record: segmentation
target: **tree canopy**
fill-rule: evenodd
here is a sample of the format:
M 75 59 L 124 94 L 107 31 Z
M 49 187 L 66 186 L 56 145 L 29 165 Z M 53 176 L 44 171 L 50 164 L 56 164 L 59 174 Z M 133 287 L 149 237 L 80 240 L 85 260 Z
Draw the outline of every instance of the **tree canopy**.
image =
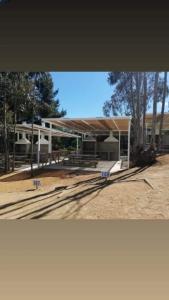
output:
M 161 72 L 109 72 L 108 75 L 108 82 L 113 88 L 111 99 L 106 100 L 103 106 L 103 112 L 105 116 L 130 115 L 132 116 L 132 126 L 131 137 L 132 145 L 135 152 L 137 148 L 145 145 L 145 116 L 148 111 L 151 107 L 153 111 L 152 130 L 151 143 L 155 146 L 156 138 L 156 127 L 157 103 L 160 102 L 164 105 L 161 112 L 161 118 L 163 118 L 164 110 L 164 106 L 165 100 L 169 92 L 167 84 L 166 75 L 161 77 Z
M 41 123 L 41 118 L 46 117 L 60 117 L 65 115 L 66 111 L 62 109 L 60 111 L 60 103 L 57 97 L 59 91 L 54 89 L 54 85 L 51 74 L 48 72 L 0 72 L 0 123 L 1 139 L 2 143 L 0 143 L 1 152 L 4 153 L 4 166 L 5 172 L 9 171 L 10 166 L 9 159 L 9 144 L 13 144 L 13 171 L 15 166 L 15 136 L 16 124 L 25 121 L 32 124 L 31 151 L 31 167 L 32 171 L 33 145 L 33 123 Z
M 60 103 L 58 98 L 57 100 L 58 90 L 54 90 L 54 85 L 51 74 L 48 72 L 0 72 L 0 116 L 3 123 L 3 104 L 5 100 L 6 102 L 8 124 L 13 122 L 14 111 L 16 111 L 16 121 L 19 122 L 24 120 L 31 121 L 32 111 L 32 106 L 34 109 L 34 115 L 35 119 L 39 120 L 44 117 L 60 117 L 65 115 L 66 111 L 62 109 L 60 111 Z

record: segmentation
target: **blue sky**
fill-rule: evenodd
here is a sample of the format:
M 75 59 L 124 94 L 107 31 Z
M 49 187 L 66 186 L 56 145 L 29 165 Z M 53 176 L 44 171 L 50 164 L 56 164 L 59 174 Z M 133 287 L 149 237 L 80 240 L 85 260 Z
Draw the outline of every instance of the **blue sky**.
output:
M 108 73 L 106 72 L 51 72 L 55 85 L 55 89 L 59 89 L 58 97 L 60 101 L 61 106 L 68 111 L 66 117 L 96 117 L 103 116 L 102 108 L 105 101 L 106 100 L 110 99 L 112 92 L 112 87 L 110 87 L 107 81 L 107 77 Z
M 59 89 L 58 99 L 60 100 L 61 108 L 66 109 L 67 113 L 66 117 L 99 117 L 103 116 L 102 108 L 105 101 L 110 99 L 113 91 L 111 86 L 108 84 L 107 80 L 108 72 L 51 72 L 54 81 L 55 89 Z M 160 113 L 161 107 L 160 102 L 158 105 L 158 110 Z M 168 111 L 168 104 L 167 102 L 165 110 Z M 149 112 L 152 112 L 152 108 L 151 108 Z

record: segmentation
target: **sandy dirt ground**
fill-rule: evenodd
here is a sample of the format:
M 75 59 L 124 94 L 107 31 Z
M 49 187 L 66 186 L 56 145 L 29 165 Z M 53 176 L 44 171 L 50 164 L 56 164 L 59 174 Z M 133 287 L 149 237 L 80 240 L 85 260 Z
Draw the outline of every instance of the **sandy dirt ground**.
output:
M 59 170 L 45 170 L 35 171 L 35 178 L 41 179 L 41 187 L 37 190 L 34 189 L 29 173 L 24 172 L 10 176 L 0 176 L 0 219 L 169 219 L 169 154 L 157 157 L 157 161 L 153 166 L 142 168 L 134 168 L 120 172 L 111 176 L 106 183 L 100 176 L 100 173 L 91 173 L 79 171 Z

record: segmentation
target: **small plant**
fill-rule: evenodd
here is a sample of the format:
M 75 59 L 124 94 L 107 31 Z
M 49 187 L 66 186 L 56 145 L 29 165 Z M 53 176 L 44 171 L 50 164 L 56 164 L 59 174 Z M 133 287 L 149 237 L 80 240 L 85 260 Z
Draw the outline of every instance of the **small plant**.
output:
M 36 191 L 41 185 L 41 181 L 38 179 L 34 179 L 33 182 L 34 187 L 35 185 Z

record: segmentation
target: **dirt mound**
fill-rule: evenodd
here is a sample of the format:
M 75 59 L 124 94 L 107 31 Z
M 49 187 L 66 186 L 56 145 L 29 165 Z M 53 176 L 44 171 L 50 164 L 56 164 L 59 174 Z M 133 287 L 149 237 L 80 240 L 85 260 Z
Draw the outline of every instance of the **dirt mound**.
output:
M 169 154 L 162 154 L 164 155 L 159 155 L 156 160 L 157 160 L 156 164 L 159 165 L 164 166 L 165 165 L 169 165 Z

